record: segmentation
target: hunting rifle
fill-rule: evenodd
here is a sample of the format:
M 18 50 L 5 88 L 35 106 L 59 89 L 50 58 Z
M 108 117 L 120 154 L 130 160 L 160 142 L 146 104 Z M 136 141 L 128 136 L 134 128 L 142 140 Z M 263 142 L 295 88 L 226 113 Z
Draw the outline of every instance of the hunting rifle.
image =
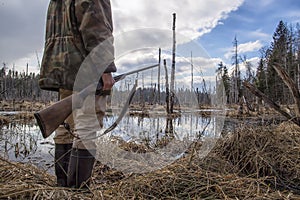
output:
M 100 82 L 91 84 L 79 92 L 71 95 L 65 98 L 34 114 L 34 116 L 40 129 L 43 136 L 45 138 L 49 137 L 59 126 L 64 123 L 65 119 L 72 113 L 73 109 L 79 108 L 82 106 L 84 99 L 94 91 L 96 95 L 102 92 L 101 91 L 103 86 L 101 80 Z M 159 66 L 159 64 L 156 64 L 132 71 L 113 77 L 116 83 L 117 82 L 123 79 L 127 76 L 136 73 L 153 68 Z M 97 83 L 97 88 L 96 86 Z M 96 87 L 96 92 L 95 90 Z

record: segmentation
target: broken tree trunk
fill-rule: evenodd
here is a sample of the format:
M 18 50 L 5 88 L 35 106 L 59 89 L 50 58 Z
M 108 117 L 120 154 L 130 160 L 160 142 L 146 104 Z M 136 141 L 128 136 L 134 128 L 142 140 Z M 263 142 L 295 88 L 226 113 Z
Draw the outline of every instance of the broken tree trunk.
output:
M 263 93 L 254 86 L 248 82 L 246 81 L 244 81 L 243 84 L 249 91 L 258 97 L 262 99 L 267 103 L 274 109 L 282 115 L 286 117 L 286 118 L 290 120 L 299 126 L 300 126 L 300 118 L 296 116 L 297 117 L 292 116 L 288 113 L 281 109 L 281 108 L 278 104 L 273 101 Z
M 274 64 L 273 66 L 277 73 L 281 78 L 289 89 L 292 94 L 294 100 L 295 106 L 295 114 L 297 118 L 300 118 L 300 94 L 298 88 L 296 84 L 289 76 L 283 68 L 278 65 L 280 64 Z

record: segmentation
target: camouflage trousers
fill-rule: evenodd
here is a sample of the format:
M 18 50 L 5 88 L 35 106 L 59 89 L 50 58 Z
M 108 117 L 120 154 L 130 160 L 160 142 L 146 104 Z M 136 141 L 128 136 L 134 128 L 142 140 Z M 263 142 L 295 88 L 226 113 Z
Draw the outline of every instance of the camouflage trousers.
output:
M 84 149 L 96 149 L 95 139 L 96 133 L 99 129 L 103 127 L 103 118 L 105 114 L 106 106 L 106 96 L 101 96 L 89 95 L 84 101 L 83 106 L 79 109 L 74 110 L 72 114 L 64 122 L 69 125 L 70 129 L 68 131 L 64 125 L 60 125 L 56 131 L 54 138 L 55 144 L 68 144 L 73 143 L 73 148 Z M 62 99 L 72 95 L 72 91 L 68 90 L 60 89 L 60 99 Z

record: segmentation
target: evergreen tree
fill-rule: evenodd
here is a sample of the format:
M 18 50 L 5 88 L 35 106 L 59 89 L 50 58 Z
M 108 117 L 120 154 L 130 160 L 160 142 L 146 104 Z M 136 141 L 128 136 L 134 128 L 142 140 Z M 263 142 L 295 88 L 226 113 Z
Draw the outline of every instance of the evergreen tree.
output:
M 267 88 L 266 81 L 266 73 L 265 69 L 264 60 L 263 58 L 260 58 L 259 64 L 257 68 L 256 77 L 256 82 L 255 84 L 257 88 L 258 89 L 262 92 L 265 93 Z
M 229 102 L 230 88 L 231 83 L 230 82 L 230 78 L 229 76 L 227 67 L 221 62 L 218 64 L 217 75 L 218 73 L 218 78 L 222 80 L 223 86 L 222 90 L 223 89 L 224 89 L 227 101 L 228 102 Z
M 277 74 L 273 66 L 275 63 L 281 65 L 284 69 L 288 71 L 287 69 L 287 65 L 288 39 L 288 30 L 285 23 L 282 21 L 280 21 L 273 35 L 273 41 L 270 48 L 268 52 L 267 76 L 267 80 L 268 86 L 267 95 L 275 101 L 282 103 L 285 101 L 284 97 L 286 94 L 287 88 L 281 79 Z

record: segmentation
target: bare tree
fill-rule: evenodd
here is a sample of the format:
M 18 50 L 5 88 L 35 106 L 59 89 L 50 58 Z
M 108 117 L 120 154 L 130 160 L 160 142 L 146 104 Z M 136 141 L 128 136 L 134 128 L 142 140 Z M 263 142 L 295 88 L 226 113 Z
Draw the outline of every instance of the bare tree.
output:
M 173 29 L 172 27 L 173 33 L 173 40 L 172 57 L 172 62 L 171 77 L 171 81 L 170 86 L 171 90 L 170 101 L 170 111 L 172 114 L 174 109 L 175 91 L 175 66 L 176 60 L 175 62 L 176 54 L 176 25 L 176 13 L 173 13 Z
M 170 114 L 170 101 L 169 88 L 168 73 L 166 61 L 164 58 L 164 64 L 165 74 L 165 78 L 166 84 L 165 82 L 166 88 L 166 109 L 168 114 Z
M 158 92 L 157 99 L 157 101 L 159 105 L 161 100 L 160 99 L 161 88 L 160 90 L 160 77 L 161 63 L 161 48 L 159 48 L 159 59 L 158 74 L 158 79 L 157 86 L 158 84 L 158 89 L 157 94 Z

